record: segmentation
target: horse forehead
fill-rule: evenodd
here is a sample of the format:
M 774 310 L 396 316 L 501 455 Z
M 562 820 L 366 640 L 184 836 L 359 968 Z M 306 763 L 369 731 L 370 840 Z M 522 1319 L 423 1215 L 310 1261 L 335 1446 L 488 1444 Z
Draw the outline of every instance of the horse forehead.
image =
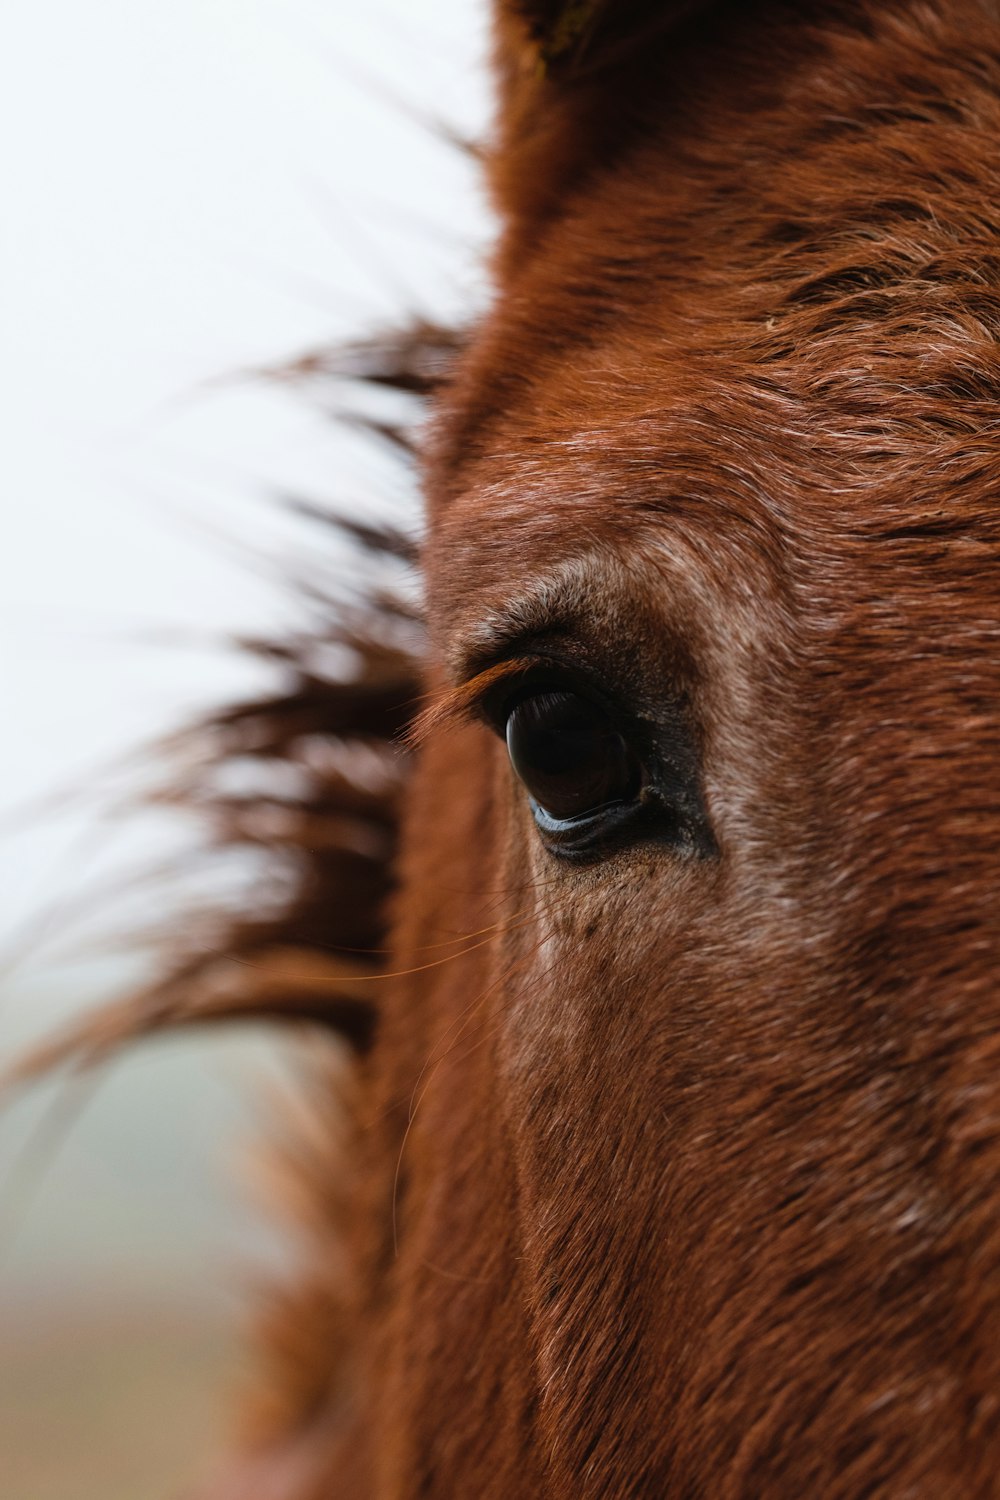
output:
M 431 613 L 445 632 L 461 618 L 484 613 L 531 578 L 572 579 L 579 601 L 655 592 L 666 576 L 715 601 L 749 590 L 762 599 L 780 592 L 792 614 L 830 616 L 874 600 L 884 620 L 895 614 L 901 627 L 936 599 L 956 627 L 967 612 L 1000 623 L 1000 511 L 992 494 L 1000 453 L 981 441 L 940 454 L 938 463 L 908 463 L 856 477 L 846 472 L 835 482 L 792 453 L 753 452 L 753 434 L 697 436 L 681 450 L 665 431 L 656 442 L 645 432 L 629 452 L 629 435 L 600 429 L 576 437 L 541 459 L 511 457 L 483 467 L 437 521 L 426 561 Z
M 611 338 L 584 353 L 569 350 L 495 416 L 490 434 L 475 451 L 456 451 L 445 422 L 445 460 L 432 477 L 432 567 L 438 557 L 478 573 L 477 562 L 502 566 L 565 558 L 601 548 L 624 550 L 650 536 L 684 539 L 711 535 L 722 550 L 730 537 L 750 529 L 762 539 L 775 537 L 782 522 L 769 481 L 776 476 L 775 423 L 767 418 L 765 394 L 753 390 L 734 361 L 723 374 L 699 372 L 649 330 L 632 338 Z M 797 460 L 787 451 L 781 461 L 794 468 Z M 490 387 L 488 360 L 480 382 Z
M 763 546 L 779 543 L 804 555 L 841 550 L 863 572 L 858 534 L 877 540 L 896 529 L 964 532 L 996 545 L 995 479 L 1000 465 L 1000 360 L 994 295 L 971 304 L 958 266 L 932 296 L 919 275 L 906 272 L 885 306 L 852 290 L 828 306 L 807 288 L 769 287 L 720 293 L 692 284 L 685 319 L 677 319 L 669 276 L 637 277 L 636 306 L 622 306 L 614 326 L 598 331 L 584 348 L 570 338 L 534 361 L 520 325 L 500 324 L 480 345 L 454 421 L 444 416 L 440 491 L 432 494 L 433 521 L 443 547 L 469 553 L 519 545 L 527 556 L 570 543 L 575 532 L 606 543 L 645 523 L 676 533 L 701 526 L 723 550 L 734 535 L 755 534 Z M 469 413 L 489 412 L 486 430 L 469 425 Z
M 501 312 L 474 349 L 451 409 L 445 411 L 431 487 L 432 537 L 427 559 L 432 611 L 471 607 L 513 574 L 558 565 L 571 556 L 640 552 L 650 539 L 706 569 L 758 584 L 780 573 L 805 580 L 793 603 L 795 612 L 830 614 L 876 592 L 921 634 L 919 611 L 935 578 L 950 592 L 950 618 L 998 601 L 983 566 L 997 561 L 1000 518 L 993 491 L 1000 462 L 1000 433 L 995 416 L 1000 374 L 992 305 L 969 309 L 957 269 L 930 307 L 922 277 L 907 269 L 884 308 L 851 287 L 837 289 L 832 307 L 808 284 L 760 284 L 751 255 L 739 275 L 688 279 L 684 317 L 678 316 L 676 267 L 645 264 L 610 320 L 583 339 L 574 336 L 573 287 L 561 288 L 559 265 L 532 273 L 513 312 Z M 544 307 L 555 297 L 562 313 L 559 336 L 536 346 L 532 296 Z

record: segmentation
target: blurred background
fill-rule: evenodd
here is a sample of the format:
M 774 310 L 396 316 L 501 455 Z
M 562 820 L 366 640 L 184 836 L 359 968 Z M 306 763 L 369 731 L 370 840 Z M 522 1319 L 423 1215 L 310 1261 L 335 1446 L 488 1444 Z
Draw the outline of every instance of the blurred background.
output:
M 338 0 L 41 0 L 6 10 L 0 30 L 0 129 L 5 230 L 0 241 L 0 410 L 3 414 L 3 539 L 0 551 L 0 676 L 4 703 L 0 805 L 0 1067 L 66 1020 L 130 988 L 154 961 L 139 935 L 241 873 L 206 871 L 196 856 L 197 831 L 174 812 L 137 809 L 161 768 L 145 746 L 207 708 L 261 688 L 263 670 L 229 648 L 233 636 L 295 626 L 298 604 L 287 577 L 318 539 L 274 502 L 288 493 L 378 516 L 413 508 L 375 449 L 288 386 L 258 374 L 304 352 L 416 314 L 466 317 L 484 298 L 481 258 L 490 228 L 473 161 L 446 136 L 481 137 L 488 117 L 484 5 L 478 0 L 370 0 L 362 7 Z M 240 1330 L 256 1283 L 292 1252 L 253 1194 L 253 1142 L 289 1074 L 289 1059 L 266 1034 L 148 1042 L 83 1084 L 62 1078 L 4 1098 L 0 1126 L 0 1490 L 6 1500 L 168 1500 L 209 1462 L 244 1357 Z

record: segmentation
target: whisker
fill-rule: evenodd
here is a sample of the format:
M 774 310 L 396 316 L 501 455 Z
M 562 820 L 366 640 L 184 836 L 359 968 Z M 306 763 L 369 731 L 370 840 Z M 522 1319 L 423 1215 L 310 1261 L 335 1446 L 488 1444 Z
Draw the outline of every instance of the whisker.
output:
M 524 954 L 520 955 L 490 984 L 469 1003 L 452 1024 L 463 1023 L 446 1052 L 431 1062 L 426 1060 L 411 1093 L 407 1121 L 400 1144 L 394 1173 L 391 1200 L 391 1222 L 394 1253 L 397 1257 L 399 1252 L 398 1229 L 398 1191 L 405 1151 L 417 1113 L 431 1086 L 438 1070 L 451 1055 L 471 1021 L 473 1013 L 499 986 L 505 983 L 531 960 L 546 939 L 542 938 Z M 464 1057 L 481 1044 L 481 1040 Z M 427 1075 L 422 1089 L 420 1082 Z

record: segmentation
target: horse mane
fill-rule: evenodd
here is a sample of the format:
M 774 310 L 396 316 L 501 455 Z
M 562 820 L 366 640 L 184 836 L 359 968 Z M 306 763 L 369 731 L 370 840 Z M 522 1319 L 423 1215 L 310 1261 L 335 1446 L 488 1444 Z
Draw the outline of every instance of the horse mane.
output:
M 260 872 L 248 899 L 197 914 L 180 946 L 176 913 L 170 918 L 161 972 L 146 986 L 84 1017 L 21 1059 L 14 1077 L 30 1079 L 65 1061 L 89 1067 L 126 1045 L 162 1031 L 235 1023 L 318 1026 L 363 1053 L 373 1034 L 377 1009 L 369 981 L 382 969 L 400 814 L 410 758 L 403 739 L 422 694 L 422 619 L 410 585 L 419 566 L 415 537 L 382 521 L 369 522 L 295 499 L 289 502 L 306 520 L 327 533 L 323 544 L 335 553 L 352 552 L 361 586 L 348 595 L 332 581 L 301 581 L 310 608 L 308 624 L 294 633 L 241 639 L 239 650 L 280 670 L 276 690 L 215 710 L 173 735 L 158 748 L 167 776 L 152 800 L 195 815 L 204 832 L 207 853 L 257 857 Z M 415 469 L 415 434 L 427 403 L 444 383 L 461 342 L 454 330 L 416 320 L 394 332 L 310 353 L 269 373 L 284 381 L 343 394 L 343 383 L 404 393 L 416 403 L 405 416 L 342 415 L 387 445 L 407 472 Z
M 90 1070 L 147 1038 L 193 1028 L 262 1024 L 286 1034 L 307 1028 L 329 1044 L 296 1056 L 297 1089 L 307 1106 L 283 1109 L 258 1160 L 267 1193 L 300 1246 L 295 1276 L 258 1287 L 253 1326 L 272 1379 L 244 1392 L 238 1415 L 252 1452 L 329 1402 L 332 1350 L 341 1346 L 347 1304 L 336 1247 L 342 1242 L 348 1169 L 331 1173 L 352 1092 L 345 1057 L 365 1055 L 377 1026 L 378 977 L 385 971 L 397 845 L 411 757 L 405 738 L 423 693 L 423 621 L 414 586 L 419 576 L 419 542 L 403 530 L 292 499 L 291 507 L 320 530 L 327 557 L 338 559 L 326 579 L 288 580 L 309 605 L 307 625 L 295 632 L 238 640 L 239 651 L 280 670 L 276 689 L 211 712 L 169 737 L 156 751 L 165 773 L 152 801 L 194 816 L 203 830 L 204 853 L 257 862 L 258 873 L 237 907 L 229 899 L 189 917 L 169 915 L 160 945 L 159 973 L 148 984 L 81 1017 L 19 1058 L 7 1081 L 27 1083 L 63 1065 Z M 267 375 L 333 398 L 333 413 L 389 447 L 405 478 L 415 478 L 418 431 L 429 403 L 447 381 L 463 339 L 457 331 L 420 319 L 378 336 L 305 354 Z M 345 401 L 344 380 L 357 391 L 385 390 L 411 398 L 405 415 L 356 415 Z M 342 574 L 349 560 L 353 587 L 345 591 Z M 255 1469 L 253 1488 L 268 1483 Z

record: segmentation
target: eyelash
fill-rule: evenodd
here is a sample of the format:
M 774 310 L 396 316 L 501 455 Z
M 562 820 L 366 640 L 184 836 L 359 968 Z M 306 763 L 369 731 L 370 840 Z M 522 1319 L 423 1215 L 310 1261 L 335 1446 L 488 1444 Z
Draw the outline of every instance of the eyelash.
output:
M 511 663 L 504 663 L 490 671 L 491 681 L 483 685 L 470 704 L 470 712 L 485 722 L 496 733 L 503 736 L 508 718 L 520 702 L 529 697 L 544 692 L 578 693 L 592 699 L 606 714 L 624 729 L 627 718 L 601 687 L 578 669 L 551 658 L 531 657 Z M 467 686 L 472 687 L 480 678 L 476 678 Z

